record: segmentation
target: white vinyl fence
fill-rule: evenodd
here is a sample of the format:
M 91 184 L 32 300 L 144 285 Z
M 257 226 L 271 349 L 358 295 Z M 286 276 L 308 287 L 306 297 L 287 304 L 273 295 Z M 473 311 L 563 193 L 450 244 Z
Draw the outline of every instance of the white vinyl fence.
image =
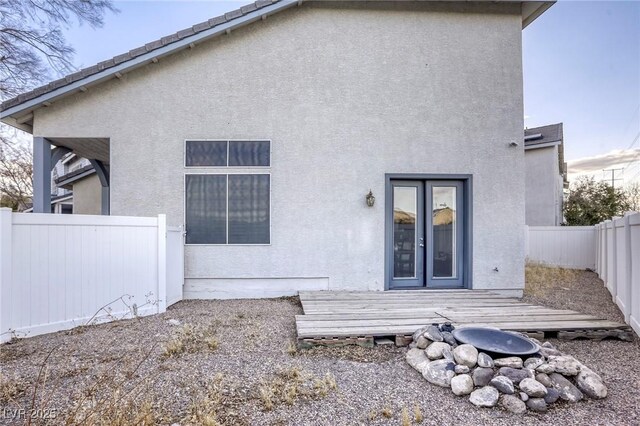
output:
M 596 271 L 611 294 L 613 299 L 625 316 L 625 320 L 640 336 L 640 213 L 629 213 L 623 217 L 604 222 L 595 226 L 596 232 Z
M 576 269 L 596 269 L 596 256 L 595 247 L 596 231 L 594 226 L 530 226 L 526 232 L 526 253 L 528 261 L 553 266 Z
M 9 209 L 0 209 L 0 343 L 15 337 L 25 337 L 67 329 L 90 322 L 99 322 L 141 315 L 164 312 L 167 306 L 182 299 L 183 275 L 183 248 L 181 228 L 167 228 L 165 215 L 149 218 L 133 217 L 12 213 Z

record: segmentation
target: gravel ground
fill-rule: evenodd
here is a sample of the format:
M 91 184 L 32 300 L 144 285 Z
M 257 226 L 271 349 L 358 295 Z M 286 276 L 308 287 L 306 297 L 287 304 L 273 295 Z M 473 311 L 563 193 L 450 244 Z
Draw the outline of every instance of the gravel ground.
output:
M 46 424 L 80 423 L 84 418 L 86 424 L 172 424 L 307 425 L 402 424 L 403 408 L 413 420 L 416 405 L 424 416 L 423 425 L 445 425 L 586 424 L 593 425 L 640 424 L 640 342 L 601 341 L 550 341 L 559 348 L 573 355 L 602 375 L 609 388 L 609 397 L 600 401 L 591 400 L 573 405 L 558 403 L 546 414 L 513 415 L 499 409 L 479 409 L 445 389 L 431 385 L 404 362 L 405 349 L 385 346 L 368 349 L 354 347 L 293 351 L 290 345 L 295 339 L 294 315 L 303 312 L 296 298 L 267 300 L 183 301 L 171 307 L 165 314 L 134 320 L 126 320 L 25 339 L 0 347 L 0 363 L 3 381 L 0 392 L 0 424 L 20 424 L 9 418 L 16 407 L 56 410 L 56 418 Z M 554 307 L 575 309 L 615 320 L 622 319 L 601 282 L 592 272 L 578 272 L 559 280 L 557 285 L 536 288 L 525 300 Z M 264 404 L 268 400 L 274 405 L 269 411 Z M 179 320 L 181 325 L 171 325 L 170 319 Z M 39 383 L 34 402 L 34 383 Z

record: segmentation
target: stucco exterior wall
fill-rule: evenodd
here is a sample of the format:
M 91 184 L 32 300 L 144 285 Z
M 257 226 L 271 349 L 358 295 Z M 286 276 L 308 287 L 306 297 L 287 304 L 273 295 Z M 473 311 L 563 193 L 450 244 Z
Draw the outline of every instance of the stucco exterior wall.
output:
M 562 177 L 558 171 L 558 150 L 557 146 L 542 148 L 530 149 L 525 152 L 525 159 L 526 175 L 525 179 L 526 209 L 526 224 L 530 226 L 556 226 L 561 224 L 562 215 L 561 211 L 562 201 Z
M 184 223 L 184 139 L 272 139 L 271 191 L 272 195 L 271 244 L 267 246 L 186 246 L 185 296 L 190 297 L 241 293 L 257 296 L 281 288 L 284 293 L 305 288 L 379 290 L 384 288 L 385 173 L 440 173 L 473 174 L 473 287 L 499 289 L 519 294 L 524 285 L 524 161 L 522 146 L 523 116 L 520 9 L 518 4 L 438 4 L 374 3 L 345 6 L 330 2 L 308 3 L 150 65 L 35 113 L 35 135 L 109 137 L 111 146 L 111 214 L 151 216 L 166 212 L 170 226 Z M 373 208 L 366 207 L 364 196 L 371 188 L 377 200 Z M 517 149 L 507 146 L 518 141 Z
M 100 181 L 97 175 L 93 174 L 73 184 L 73 214 L 101 215 L 101 186 Z

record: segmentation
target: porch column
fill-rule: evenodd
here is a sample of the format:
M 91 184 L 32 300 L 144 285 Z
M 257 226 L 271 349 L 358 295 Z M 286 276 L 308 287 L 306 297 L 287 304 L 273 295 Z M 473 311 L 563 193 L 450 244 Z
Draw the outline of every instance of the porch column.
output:
M 52 164 L 51 143 L 44 137 L 35 136 L 33 139 L 33 213 L 51 213 L 51 172 Z
M 107 169 L 103 163 L 99 160 L 89 160 L 91 164 L 94 168 L 100 180 L 102 188 L 101 199 L 101 215 L 110 215 L 110 184 L 109 173 Z

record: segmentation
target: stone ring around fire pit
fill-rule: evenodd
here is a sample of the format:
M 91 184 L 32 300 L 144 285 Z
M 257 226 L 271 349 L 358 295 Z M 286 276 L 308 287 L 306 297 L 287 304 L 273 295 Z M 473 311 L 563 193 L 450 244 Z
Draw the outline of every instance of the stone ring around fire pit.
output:
M 460 342 L 472 345 L 478 349 L 495 354 L 504 355 L 513 355 L 518 356 L 531 355 L 539 352 L 540 348 L 536 343 L 529 339 L 518 334 L 493 328 L 481 327 L 467 327 L 455 329 L 452 333 L 455 339 Z

